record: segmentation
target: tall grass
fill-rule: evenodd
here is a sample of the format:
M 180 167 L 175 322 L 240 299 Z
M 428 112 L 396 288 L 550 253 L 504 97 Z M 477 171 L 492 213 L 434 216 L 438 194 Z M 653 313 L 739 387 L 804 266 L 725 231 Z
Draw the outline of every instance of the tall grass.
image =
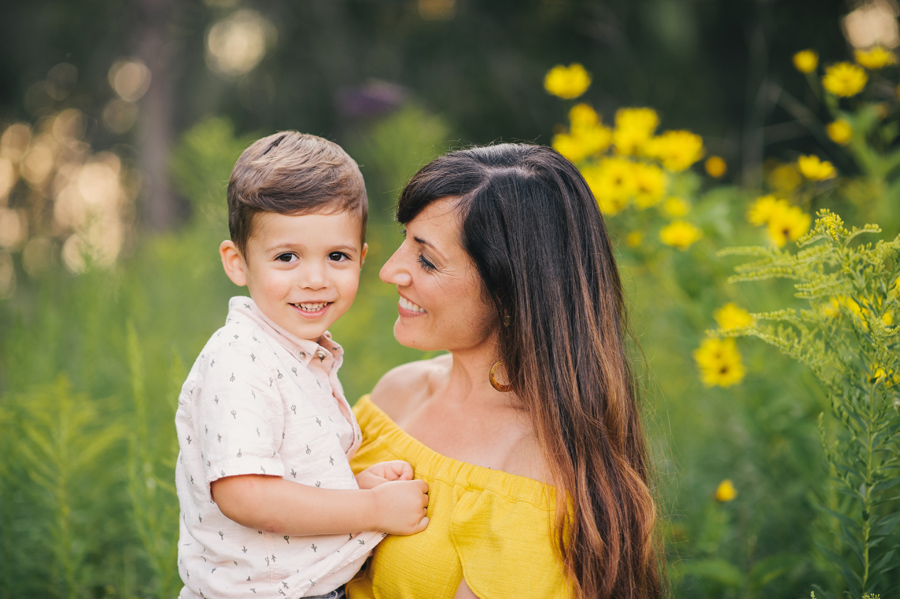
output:
M 36 281 L 21 275 L 18 295 L 0 303 L 0 598 L 53 597 L 70 599 L 86 597 L 159 598 L 176 596 L 181 586 L 176 563 L 179 510 L 173 483 L 177 446 L 173 419 L 179 390 L 189 366 L 209 336 L 224 323 L 229 297 L 247 292 L 232 285 L 222 272 L 216 248 L 227 235 L 224 188 L 232 165 L 251 137 L 237 137 L 227 121 L 211 120 L 189 132 L 173 156 L 173 170 L 184 194 L 191 199 L 193 218 L 180 232 L 140 241 L 133 254 L 113 268 L 71 275 L 58 264 Z M 396 296 L 377 280 L 378 267 L 387 257 L 400 236 L 389 215 L 393 195 L 372 191 L 372 224 L 369 229 L 370 256 L 356 304 L 333 330 L 348 352 L 342 379 L 351 402 L 368 390 L 387 369 L 421 355 L 398 345 L 391 336 L 391 324 L 396 317 Z M 397 126 L 432 132 L 432 137 L 420 135 L 418 144 L 394 145 L 378 137 L 394 130 L 389 120 L 355 151 L 364 170 L 375 154 L 383 173 L 370 176 L 397 189 L 423 158 L 441 151 L 446 129 L 439 120 L 416 111 L 393 116 Z

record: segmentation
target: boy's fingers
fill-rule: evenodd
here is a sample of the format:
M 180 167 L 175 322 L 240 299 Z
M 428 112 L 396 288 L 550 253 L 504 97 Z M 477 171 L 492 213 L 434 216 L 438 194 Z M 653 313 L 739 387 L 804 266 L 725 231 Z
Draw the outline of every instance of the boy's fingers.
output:
M 424 531 L 430 521 L 430 519 L 426 516 L 427 517 L 423 517 L 418 526 L 416 532 L 419 532 Z

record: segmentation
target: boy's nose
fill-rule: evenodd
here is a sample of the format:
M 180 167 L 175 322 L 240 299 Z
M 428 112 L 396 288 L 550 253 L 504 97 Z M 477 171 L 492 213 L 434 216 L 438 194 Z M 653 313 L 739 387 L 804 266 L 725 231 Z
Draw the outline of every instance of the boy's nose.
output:
M 325 272 L 324 265 L 317 263 L 314 261 L 308 261 L 301 270 L 301 275 L 299 283 L 302 287 L 310 289 L 320 289 L 327 286 L 327 279 Z

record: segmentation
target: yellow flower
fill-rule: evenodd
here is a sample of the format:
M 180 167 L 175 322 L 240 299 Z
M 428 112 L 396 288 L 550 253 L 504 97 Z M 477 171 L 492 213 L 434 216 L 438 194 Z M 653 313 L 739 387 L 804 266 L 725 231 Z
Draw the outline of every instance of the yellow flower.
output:
M 821 304 L 820 308 L 823 314 L 831 318 L 837 318 L 840 314 L 840 301 L 836 298 L 831 298 L 828 303 Z
M 894 54 L 882 46 L 876 46 L 868 50 L 856 50 L 854 55 L 857 63 L 868 70 L 877 70 L 896 63 L 896 58 Z
M 818 67 L 818 54 L 812 50 L 804 50 L 794 54 L 793 61 L 795 68 L 802 73 L 811 73 Z
M 702 234 L 701 230 L 692 224 L 685 221 L 674 221 L 661 229 L 660 234 L 660 238 L 663 243 L 681 250 L 685 250 L 701 238 Z
M 826 128 L 829 138 L 836 143 L 840 145 L 845 145 L 850 142 L 852 134 L 852 128 L 848 121 L 841 119 L 840 119 L 828 124 Z
M 886 372 L 884 368 L 876 365 L 870 382 L 876 383 L 884 381 L 886 387 L 891 387 L 900 382 L 900 375 L 895 374 L 894 370 L 890 369 Z
M 584 146 L 578 138 L 569 133 L 559 133 L 554 135 L 551 141 L 551 146 L 558 152 L 573 163 L 577 163 L 585 159 L 588 155 Z
M 575 163 L 580 162 L 591 156 L 601 153 L 608 148 L 611 140 L 611 132 L 608 128 L 598 124 L 592 125 L 580 125 L 568 133 L 560 133 L 553 136 L 551 143 L 552 147 L 569 160 Z
M 843 296 L 839 296 L 830 300 L 830 304 L 823 307 L 823 312 L 827 315 L 835 317 L 841 314 L 840 306 L 844 306 L 854 319 L 858 320 L 860 325 L 863 330 L 868 331 L 869 327 L 867 320 L 872 318 L 873 314 L 870 308 L 875 309 L 877 315 L 878 310 L 873 304 L 872 299 L 861 298 L 859 302 L 849 297 Z M 880 317 L 882 324 L 887 327 L 893 326 L 894 322 L 894 313 L 890 310 L 885 310 Z
M 638 153 L 652 136 L 659 123 L 659 118 L 656 112 L 649 108 L 622 108 L 617 111 L 615 118 L 615 129 L 613 133 L 613 141 L 617 154 L 630 155 Z
M 571 126 L 574 130 L 580 127 L 589 127 L 600 123 L 600 117 L 592 107 L 585 103 L 578 103 L 570 109 L 568 115 Z
M 667 178 L 665 173 L 657 166 L 651 164 L 641 163 L 634 163 L 632 171 L 634 176 L 635 188 L 634 202 L 637 208 L 641 209 L 645 209 L 661 202 L 667 189 Z
M 707 174 L 714 178 L 721 178 L 727 171 L 727 163 L 719 156 L 714 155 L 707 158 L 704 164 Z
M 830 162 L 821 160 L 815 155 L 800 156 L 797 162 L 798 167 L 803 176 L 810 180 L 819 181 L 830 179 L 836 177 L 836 172 L 834 167 Z
M 826 74 L 822 79 L 822 83 L 825 89 L 832 94 L 844 97 L 850 97 L 859 93 L 866 85 L 868 78 L 863 68 L 848 62 L 842 62 L 831 66 L 826 69 Z
M 693 352 L 693 356 L 700 370 L 701 380 L 708 387 L 717 386 L 728 387 L 740 383 L 745 374 L 740 353 L 733 338 L 722 339 L 715 337 L 709 337 L 702 342 L 700 347 Z
M 817 226 L 820 226 L 836 241 L 840 235 L 849 235 L 849 233 L 844 227 L 844 223 L 840 216 L 826 209 L 820 211 L 819 216 L 816 221 Z
M 748 222 L 756 226 L 760 226 L 768 224 L 774 214 L 787 209 L 790 206 L 786 200 L 779 199 L 772 195 L 767 195 L 757 198 L 748 211 L 746 215 Z
M 680 172 L 685 170 L 703 157 L 703 145 L 701 137 L 691 132 L 682 130 L 668 131 L 648 141 L 646 147 L 647 155 L 660 161 L 664 168 L 672 172 Z
M 768 221 L 768 230 L 770 237 L 777 247 L 782 247 L 786 244 L 788 240 L 795 241 L 808 232 L 811 225 L 812 220 L 811 216 L 795 206 L 790 206 L 784 209 L 775 210 Z
M 777 191 L 787 193 L 799 187 L 804 182 L 795 164 L 791 163 L 779 164 L 767 172 L 767 180 L 770 186 Z
M 625 241 L 627 246 L 632 248 L 636 248 L 641 244 L 643 240 L 643 234 L 639 231 L 631 231 L 626 237 Z
M 682 198 L 676 197 L 670 197 L 662 204 L 662 209 L 666 216 L 673 218 L 681 218 L 690 212 L 690 204 Z
M 597 201 L 601 211 L 607 215 L 615 215 L 626 207 L 634 195 L 636 187 L 633 165 L 629 160 L 617 157 L 603 159 L 597 163 L 589 165 L 581 170 Z
M 591 81 L 591 76 L 581 64 L 577 63 L 572 63 L 567 67 L 563 65 L 555 65 L 546 75 L 544 81 L 544 88 L 549 93 L 564 99 L 573 99 L 582 95 L 589 88 Z
M 737 492 L 731 480 L 729 479 L 724 479 L 718 486 L 715 493 L 715 500 L 721 502 L 728 502 L 733 500 L 737 497 Z
M 714 317 L 718 324 L 720 329 L 725 330 L 729 330 L 753 325 L 754 320 L 751 314 L 746 310 L 738 306 L 734 302 L 729 302 L 714 312 Z

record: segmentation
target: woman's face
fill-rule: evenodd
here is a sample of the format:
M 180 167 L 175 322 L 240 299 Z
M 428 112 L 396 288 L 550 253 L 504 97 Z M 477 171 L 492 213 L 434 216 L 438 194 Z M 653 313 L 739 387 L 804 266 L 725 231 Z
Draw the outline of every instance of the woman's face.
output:
M 423 350 L 439 350 L 462 351 L 475 349 L 494 341 L 497 319 L 494 310 L 485 300 L 480 277 L 472 260 L 462 247 L 459 217 L 455 205 L 455 197 L 432 202 L 406 225 L 405 240 L 379 272 L 384 283 L 396 285 L 400 298 L 398 308 L 399 316 L 394 327 L 395 338 L 403 345 Z

